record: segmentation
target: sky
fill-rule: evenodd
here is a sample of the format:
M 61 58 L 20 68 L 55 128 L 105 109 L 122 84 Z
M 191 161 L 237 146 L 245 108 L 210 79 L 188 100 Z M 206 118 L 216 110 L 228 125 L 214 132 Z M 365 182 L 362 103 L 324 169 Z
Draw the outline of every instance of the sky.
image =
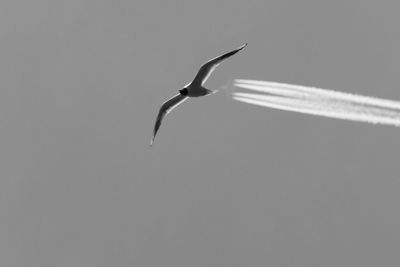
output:
M 399 128 L 338 120 L 258 107 L 232 100 L 230 88 L 234 79 L 250 79 L 305 85 L 395 100 L 400 100 L 400 55 L 399 4 L 395 1 L 350 0 L 202 1 L 127 1 L 123 0 L 19 1 L 3 0 L 0 4 L 0 158 L 0 266 L 153 266 L 333 266 L 395 266 L 399 264 L 400 232 Z M 219 94 L 197 99 L 190 99 L 174 110 L 164 121 L 153 147 L 149 143 L 159 106 L 192 79 L 203 62 L 247 42 L 247 48 L 221 64 L 205 84 L 208 89 L 220 89 Z

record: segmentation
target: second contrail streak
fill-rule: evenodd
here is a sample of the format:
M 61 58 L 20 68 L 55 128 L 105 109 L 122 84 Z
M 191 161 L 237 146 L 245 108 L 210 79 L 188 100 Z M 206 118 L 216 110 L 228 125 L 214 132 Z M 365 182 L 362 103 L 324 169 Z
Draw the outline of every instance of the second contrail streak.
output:
M 372 97 L 310 87 L 271 82 L 251 80 L 235 80 L 234 85 L 236 87 L 248 90 L 252 93 L 244 92 L 233 92 L 233 98 L 239 101 L 251 104 L 273 108 L 333 118 L 387 125 L 400 126 L 400 102 Z

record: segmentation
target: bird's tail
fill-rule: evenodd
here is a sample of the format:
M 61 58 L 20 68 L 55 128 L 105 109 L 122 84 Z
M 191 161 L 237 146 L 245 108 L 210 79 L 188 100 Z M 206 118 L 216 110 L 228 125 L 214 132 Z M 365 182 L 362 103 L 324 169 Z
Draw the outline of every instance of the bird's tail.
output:
M 205 94 L 208 95 L 209 95 L 217 93 L 219 90 L 215 90 L 205 89 L 207 93 Z

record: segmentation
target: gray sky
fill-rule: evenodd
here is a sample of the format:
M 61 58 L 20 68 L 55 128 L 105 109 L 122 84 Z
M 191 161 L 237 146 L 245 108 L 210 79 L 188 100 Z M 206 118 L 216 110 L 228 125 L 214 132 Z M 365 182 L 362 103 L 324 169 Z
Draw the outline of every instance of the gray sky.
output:
M 214 90 L 228 85 L 236 78 L 266 80 L 326 88 L 385 98 L 400 100 L 400 29 L 399 4 L 395 1 L 319 1 L 315 0 L 289 1 L 103 1 L 3 0 L 0 4 L 0 147 L 0 266 L 7 266 L 268 266 L 363 266 L 395 266 L 399 265 L 400 233 L 399 129 L 310 116 L 262 108 L 233 101 L 227 92 L 185 102 L 165 119 L 152 149 L 148 146 L 158 107 L 191 80 L 203 62 L 248 41 L 248 48 L 221 64 L 205 86 Z

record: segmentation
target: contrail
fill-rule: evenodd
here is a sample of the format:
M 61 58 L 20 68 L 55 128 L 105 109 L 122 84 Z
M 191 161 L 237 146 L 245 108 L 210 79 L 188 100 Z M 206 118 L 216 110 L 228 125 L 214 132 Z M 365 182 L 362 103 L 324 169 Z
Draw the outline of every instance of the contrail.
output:
M 233 92 L 233 99 L 247 103 L 256 105 L 308 114 L 328 117 L 340 119 L 397 126 L 400 126 L 400 102 L 372 97 L 316 88 L 294 85 L 280 83 L 250 80 L 234 80 L 235 87 L 254 91 L 251 93 Z

